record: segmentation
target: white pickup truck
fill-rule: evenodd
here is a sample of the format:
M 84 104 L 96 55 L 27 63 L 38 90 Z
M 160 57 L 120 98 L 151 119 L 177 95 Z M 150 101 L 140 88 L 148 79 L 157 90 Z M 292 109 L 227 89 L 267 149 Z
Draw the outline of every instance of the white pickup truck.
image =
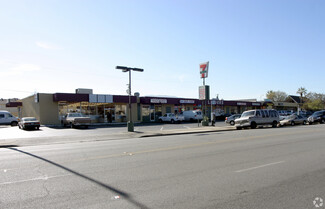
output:
M 163 116 L 159 117 L 159 122 L 166 122 L 177 123 L 175 122 L 179 123 L 183 121 L 184 121 L 184 116 L 176 115 L 172 113 L 167 113 Z

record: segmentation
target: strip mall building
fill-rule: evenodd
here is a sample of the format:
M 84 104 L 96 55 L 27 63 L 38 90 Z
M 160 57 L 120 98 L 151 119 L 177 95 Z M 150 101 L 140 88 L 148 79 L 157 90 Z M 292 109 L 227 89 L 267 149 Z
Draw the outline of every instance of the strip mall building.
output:
M 93 94 L 91 90 L 84 92 L 77 89 L 75 93 L 57 93 L 51 94 L 43 93 L 39 93 L 23 99 L 15 103 L 18 109 L 19 117 L 35 117 L 44 125 L 57 125 L 61 124 L 61 119 L 67 112 L 79 112 L 91 118 L 93 123 L 118 123 L 125 122 L 129 120 L 128 110 L 129 96 L 121 95 L 113 95 Z M 158 121 L 158 118 L 166 113 L 180 113 L 186 110 L 202 109 L 204 104 L 207 109 L 207 116 L 210 116 L 211 111 L 222 110 L 228 114 L 237 113 L 241 113 L 246 110 L 262 108 L 267 108 L 263 102 L 258 102 L 254 100 L 243 101 L 223 100 L 210 100 L 205 104 L 201 100 L 190 98 L 154 97 L 140 97 L 138 93 L 131 97 L 132 120 L 135 122 L 153 122 Z M 14 106 L 9 103 L 8 106 Z

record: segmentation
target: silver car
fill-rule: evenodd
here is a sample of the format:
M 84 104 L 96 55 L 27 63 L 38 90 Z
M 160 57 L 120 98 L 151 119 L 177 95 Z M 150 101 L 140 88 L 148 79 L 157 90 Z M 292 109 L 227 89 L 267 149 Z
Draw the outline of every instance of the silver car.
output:
M 235 114 L 233 115 L 232 115 L 228 117 L 225 118 L 225 123 L 228 124 L 233 125 L 231 126 L 235 125 L 235 119 L 242 117 L 241 116 L 241 114 Z
M 306 125 L 307 121 L 307 118 L 304 117 L 300 115 L 293 114 L 293 115 L 288 116 L 283 120 L 280 121 L 280 126 L 288 125 L 292 125 L 293 126 L 297 124 L 301 124 Z

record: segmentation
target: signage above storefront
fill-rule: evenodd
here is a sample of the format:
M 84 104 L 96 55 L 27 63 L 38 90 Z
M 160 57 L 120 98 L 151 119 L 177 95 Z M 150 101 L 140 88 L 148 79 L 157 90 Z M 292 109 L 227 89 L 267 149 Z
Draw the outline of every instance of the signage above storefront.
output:
M 237 102 L 237 105 L 240 106 L 247 106 L 247 103 L 243 102 Z
M 261 103 L 254 103 L 253 101 L 252 106 L 261 106 Z
M 180 100 L 179 102 L 182 104 L 193 104 L 196 102 L 193 100 Z
M 166 104 L 167 103 L 167 99 L 160 99 L 156 98 L 158 99 L 150 99 L 150 103 L 159 103 Z
M 113 103 L 113 95 L 104 95 L 94 94 L 90 94 L 89 97 L 89 102 L 92 103 Z

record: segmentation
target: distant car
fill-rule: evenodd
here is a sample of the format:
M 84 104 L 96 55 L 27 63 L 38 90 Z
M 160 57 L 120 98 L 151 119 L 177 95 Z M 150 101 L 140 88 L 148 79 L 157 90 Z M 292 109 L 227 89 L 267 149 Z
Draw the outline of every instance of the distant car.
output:
M 301 124 L 306 125 L 307 121 L 307 118 L 300 115 L 293 114 L 289 116 L 288 116 L 283 120 L 280 121 L 280 126 L 288 125 L 292 125 L 293 126 L 297 124 Z
M 80 113 L 68 113 L 62 118 L 61 123 L 64 127 L 71 127 L 69 128 L 78 127 L 83 127 L 88 128 L 88 127 L 91 123 L 91 119 L 90 117 L 86 117 L 84 116 Z
M 34 117 L 23 117 L 18 123 L 18 127 L 21 129 L 37 129 L 37 131 L 40 127 L 40 122 Z
M 225 118 L 225 123 L 228 124 L 233 125 L 231 126 L 235 125 L 235 119 L 242 117 L 241 116 L 241 114 L 235 114 L 233 115 L 232 115 L 228 117 Z
M 203 114 L 201 110 L 189 110 L 187 111 L 183 111 L 182 114 L 184 116 L 184 120 L 187 121 L 191 121 L 191 122 L 199 120 L 199 121 L 203 120 Z
M 316 123 L 314 122 L 325 123 L 325 110 L 321 110 L 323 111 L 318 111 L 313 113 L 309 118 L 308 116 L 308 123 L 311 124 Z
M 175 123 L 175 122 L 179 123 L 183 121 L 184 121 L 184 116 L 180 115 L 176 115 L 172 113 L 166 113 L 166 114 L 160 117 L 159 118 L 159 122 L 168 122 Z
M 14 116 L 9 112 L 8 111 L 0 110 L 0 124 L 6 125 L 17 126 L 18 122 L 18 118 Z

